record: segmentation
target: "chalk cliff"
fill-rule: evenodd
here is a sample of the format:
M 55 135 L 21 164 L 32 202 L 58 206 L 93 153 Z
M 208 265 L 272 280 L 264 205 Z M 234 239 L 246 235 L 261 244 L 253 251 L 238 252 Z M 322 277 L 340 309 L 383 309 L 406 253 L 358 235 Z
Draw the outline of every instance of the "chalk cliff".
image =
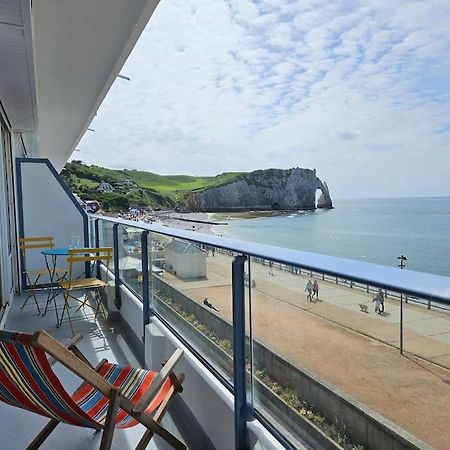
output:
M 192 211 L 233 211 L 256 210 L 283 210 L 316 209 L 316 192 L 319 188 L 322 192 L 317 207 L 324 208 L 332 208 L 332 202 L 327 185 L 316 176 L 316 170 L 296 168 L 286 170 L 278 169 L 259 170 L 246 174 L 242 174 L 238 180 L 234 180 L 226 184 L 192 193 L 187 200 L 187 207 Z

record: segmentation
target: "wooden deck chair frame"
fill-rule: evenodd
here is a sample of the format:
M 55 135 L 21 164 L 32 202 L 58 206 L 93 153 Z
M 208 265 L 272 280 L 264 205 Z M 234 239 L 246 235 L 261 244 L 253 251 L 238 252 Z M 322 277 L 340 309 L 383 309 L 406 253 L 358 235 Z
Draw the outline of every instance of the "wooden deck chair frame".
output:
M 106 320 L 107 314 L 103 305 L 102 299 L 105 290 L 108 284 L 107 279 L 108 273 L 113 251 L 112 247 L 96 247 L 94 248 L 86 248 L 70 249 L 67 257 L 68 267 L 68 279 L 58 280 L 58 285 L 62 290 L 64 301 L 64 307 L 59 321 L 56 327 L 60 327 L 66 313 L 73 336 L 74 330 L 72 321 L 72 317 L 82 308 L 87 306 L 95 311 L 94 320 L 95 321 L 100 311 Z M 87 263 L 91 264 L 98 262 L 102 262 L 105 266 L 105 280 L 95 277 L 79 279 L 74 277 L 74 265 L 78 263 Z M 79 306 L 71 316 L 69 311 L 70 307 L 68 299 L 72 299 L 79 303 Z M 71 291 L 76 291 L 83 290 L 88 291 L 82 300 L 71 294 Z M 94 307 L 89 301 L 89 294 L 94 292 Z
M 19 248 L 22 254 L 22 260 L 23 264 L 22 271 L 26 278 L 29 287 L 29 291 L 25 300 L 20 309 L 24 308 L 30 298 L 33 298 L 40 316 L 41 312 L 36 296 L 38 283 L 42 276 L 49 275 L 49 271 L 47 268 L 38 270 L 27 270 L 26 255 L 27 250 L 38 249 L 54 248 L 54 237 L 50 236 L 41 236 L 39 237 L 27 237 L 19 238 Z M 59 270 L 56 268 L 55 272 Z M 56 301 L 55 306 L 56 308 Z
M 138 444 L 135 450 L 144 450 L 155 433 L 165 440 L 176 449 L 186 449 L 186 445 L 159 424 L 175 394 L 183 392 L 182 383 L 185 375 L 175 375 L 174 367 L 183 355 L 182 349 L 177 349 L 163 366 L 160 372 L 154 375 L 148 390 L 134 403 L 122 393 L 121 389 L 116 387 L 99 374 L 99 368 L 108 361 L 102 360 L 96 368 L 92 366 L 76 345 L 79 335 L 75 337 L 73 341 L 67 348 L 44 331 L 37 331 L 32 335 L 0 331 L 0 343 L 9 342 L 14 342 L 14 335 L 18 335 L 17 341 L 27 346 L 42 350 L 56 361 L 62 364 L 73 373 L 80 377 L 84 381 L 80 388 L 88 385 L 108 399 L 106 418 L 103 424 L 94 421 L 87 426 L 94 429 L 103 430 L 100 450 L 107 450 L 111 447 L 113 435 L 119 411 L 122 410 L 138 423 L 142 424 L 147 429 Z M 26 450 L 37 450 L 56 427 L 63 421 L 58 418 L 51 418 L 51 420 L 29 445 Z M 168 381 L 170 386 L 161 402 L 156 406 L 152 418 L 146 411 Z M 49 364 L 44 362 L 44 371 L 51 371 L 49 380 L 53 377 L 58 378 L 51 369 Z M 0 369 L 4 359 L 0 358 Z

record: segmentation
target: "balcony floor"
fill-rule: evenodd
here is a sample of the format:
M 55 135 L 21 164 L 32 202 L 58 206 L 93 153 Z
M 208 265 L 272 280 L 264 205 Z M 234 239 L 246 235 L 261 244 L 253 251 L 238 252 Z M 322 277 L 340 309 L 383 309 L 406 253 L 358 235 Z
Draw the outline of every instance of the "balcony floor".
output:
M 103 358 L 123 364 L 129 364 L 136 367 L 140 366 L 137 358 L 128 346 L 124 337 L 118 328 L 108 328 L 99 322 L 93 323 L 93 314 L 90 308 L 79 312 L 74 323 L 75 333 L 82 333 L 84 337 L 79 343 L 79 348 L 94 366 Z M 23 450 L 47 423 L 49 419 L 0 402 L 0 432 L 2 447 L 11 450 Z M 54 309 L 49 309 L 45 316 L 38 316 L 34 301 L 30 298 L 24 309 L 20 310 L 24 297 L 15 297 L 4 328 L 8 330 L 28 332 L 44 329 L 61 342 L 67 342 L 72 337 L 68 321 L 63 323 L 60 329 L 56 328 L 56 317 Z M 79 449 L 99 449 L 102 433 L 91 430 L 64 424 L 60 424 L 47 439 L 41 449 L 55 449 L 62 448 L 66 450 Z M 145 430 L 140 424 L 127 430 L 115 430 L 112 448 L 124 450 L 135 448 Z M 81 383 L 80 379 L 57 363 L 52 367 L 69 393 L 74 391 Z M 162 423 L 168 430 L 185 442 L 176 426 L 171 414 L 172 408 L 166 414 Z M 171 447 L 155 435 L 147 449 L 167 449 Z M 41 309 L 45 306 L 46 294 L 42 294 L 38 297 Z M 59 297 L 57 301 L 60 306 L 63 298 Z

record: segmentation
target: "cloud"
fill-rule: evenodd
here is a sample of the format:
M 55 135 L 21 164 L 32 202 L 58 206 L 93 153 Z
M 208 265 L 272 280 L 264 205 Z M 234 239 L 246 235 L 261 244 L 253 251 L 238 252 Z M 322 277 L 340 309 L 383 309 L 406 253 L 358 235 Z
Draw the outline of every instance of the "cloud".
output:
M 160 4 L 122 71 L 133 78 L 131 83 L 118 79 L 102 105 L 93 124 L 97 133 L 88 133 L 78 147 L 82 151 L 73 155 L 87 162 L 114 167 L 140 168 L 156 172 L 212 175 L 220 172 L 296 166 L 316 168 L 320 177 L 326 180 L 335 196 L 355 196 L 355 183 L 359 183 L 358 196 L 382 196 L 450 194 L 445 172 L 450 163 L 448 114 L 450 105 L 450 3 L 446 1 L 425 2 L 408 0 L 360 2 L 353 0 L 331 2 L 324 0 L 270 0 L 261 1 L 239 0 L 171 0 Z

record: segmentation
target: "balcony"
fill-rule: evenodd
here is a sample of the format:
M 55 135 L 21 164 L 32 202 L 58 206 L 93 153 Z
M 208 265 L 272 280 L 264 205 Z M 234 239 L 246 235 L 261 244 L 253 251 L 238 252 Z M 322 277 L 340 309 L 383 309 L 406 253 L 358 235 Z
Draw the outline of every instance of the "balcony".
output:
M 83 353 L 94 366 L 105 357 L 109 361 L 141 367 L 142 363 L 139 357 L 127 343 L 126 335 L 112 322 L 106 323 L 102 320 L 94 322 L 92 310 L 86 308 L 77 315 L 74 323 L 78 332 L 82 333 L 83 337 L 78 346 Z M 2 447 L 10 449 L 24 449 L 47 423 L 48 419 L 24 410 L 7 406 L 4 402 L 0 405 L 2 418 L 1 425 Z M 22 331 L 31 333 L 38 330 L 44 329 L 57 339 L 63 343 L 70 341 L 71 335 L 69 324 L 64 322 L 60 328 L 56 328 L 56 318 L 54 309 L 50 308 L 45 316 L 38 316 L 35 304 L 30 300 L 23 309 L 19 309 L 24 300 L 24 296 L 16 297 L 8 318 L 5 329 Z M 64 424 L 60 424 L 40 448 L 45 449 L 54 449 L 58 448 L 75 449 L 99 449 L 102 433 Z M 191 440 L 189 431 L 185 429 L 179 417 L 173 416 L 173 410 L 178 406 L 175 401 L 173 409 L 165 415 L 165 426 L 175 435 L 194 448 L 203 446 L 206 442 L 207 449 L 209 442 L 199 440 L 199 434 L 193 435 Z M 142 425 L 125 430 L 115 430 L 112 448 L 121 449 L 134 449 L 145 429 Z M 75 376 L 59 364 L 55 364 L 54 370 L 69 393 L 73 392 L 80 384 L 80 379 Z M 147 448 L 154 449 L 165 449 L 170 447 L 158 437 L 155 437 Z M 42 292 L 38 297 L 39 303 L 44 311 L 48 293 Z
M 119 316 L 122 324 L 136 330 L 140 321 L 146 333 L 145 352 L 154 347 L 161 331 L 149 331 L 147 323 L 156 323 L 167 333 L 180 340 L 209 374 L 233 395 L 235 422 L 241 420 L 245 427 L 254 417 L 285 445 L 340 448 L 387 448 L 394 443 L 402 448 L 444 448 L 450 437 L 442 420 L 450 400 L 450 322 L 447 278 L 243 242 L 104 217 L 90 216 L 90 236 L 92 244 L 113 246 L 115 255 L 109 308 Z M 318 280 L 320 284 L 319 298 L 308 300 L 304 289 L 307 279 Z M 383 289 L 385 299 L 384 312 L 375 315 L 372 298 Z M 235 410 L 240 403 L 242 407 L 240 415 Z
M 386 448 L 445 448 L 450 438 L 445 418 L 450 402 L 450 282 L 448 278 L 274 247 L 118 219 L 90 215 L 80 229 L 86 231 L 85 245 L 114 247 L 114 262 L 108 273 L 111 283 L 104 303 L 109 312 L 109 324 L 95 323 L 83 313 L 75 322 L 75 331 L 86 334 L 81 347 L 94 363 L 106 353 L 111 360 L 157 369 L 175 347 L 184 348 L 185 356 L 179 370 L 186 374 L 185 390 L 171 409 L 166 425 L 192 448 L 235 448 L 256 447 L 373 449 Z M 23 187 L 23 221 L 26 227 L 46 226 L 64 244 L 70 224 L 72 232 L 78 212 L 74 210 L 69 224 L 48 221 L 51 212 L 42 205 L 31 214 L 26 208 L 35 206 L 33 184 L 28 182 Z M 30 331 L 45 328 L 61 340 L 71 335 L 67 323 L 57 331 L 52 311 L 41 319 L 31 307 L 21 311 L 17 297 L 5 328 Z M 77 448 L 89 441 L 95 449 L 100 440 L 77 429 L 70 444 Z M 119 448 L 136 443 L 140 431 L 118 434 L 114 444 Z M 35 434 L 30 425 L 30 435 L 11 436 L 12 448 L 22 448 Z M 309 299 L 304 286 L 309 279 L 320 282 L 319 295 Z M 385 310 L 376 315 L 372 299 L 382 289 Z M 17 412 L 2 404 L 2 413 L 14 417 Z M 32 180 L 36 164 L 28 164 L 26 175 Z M 73 207 L 65 199 L 58 209 Z M 54 438 L 54 444 L 64 434 L 57 430 Z M 29 417 L 30 423 L 40 425 L 40 419 Z M 90 268 L 106 272 L 104 266 Z M 153 446 L 164 445 L 155 440 Z

